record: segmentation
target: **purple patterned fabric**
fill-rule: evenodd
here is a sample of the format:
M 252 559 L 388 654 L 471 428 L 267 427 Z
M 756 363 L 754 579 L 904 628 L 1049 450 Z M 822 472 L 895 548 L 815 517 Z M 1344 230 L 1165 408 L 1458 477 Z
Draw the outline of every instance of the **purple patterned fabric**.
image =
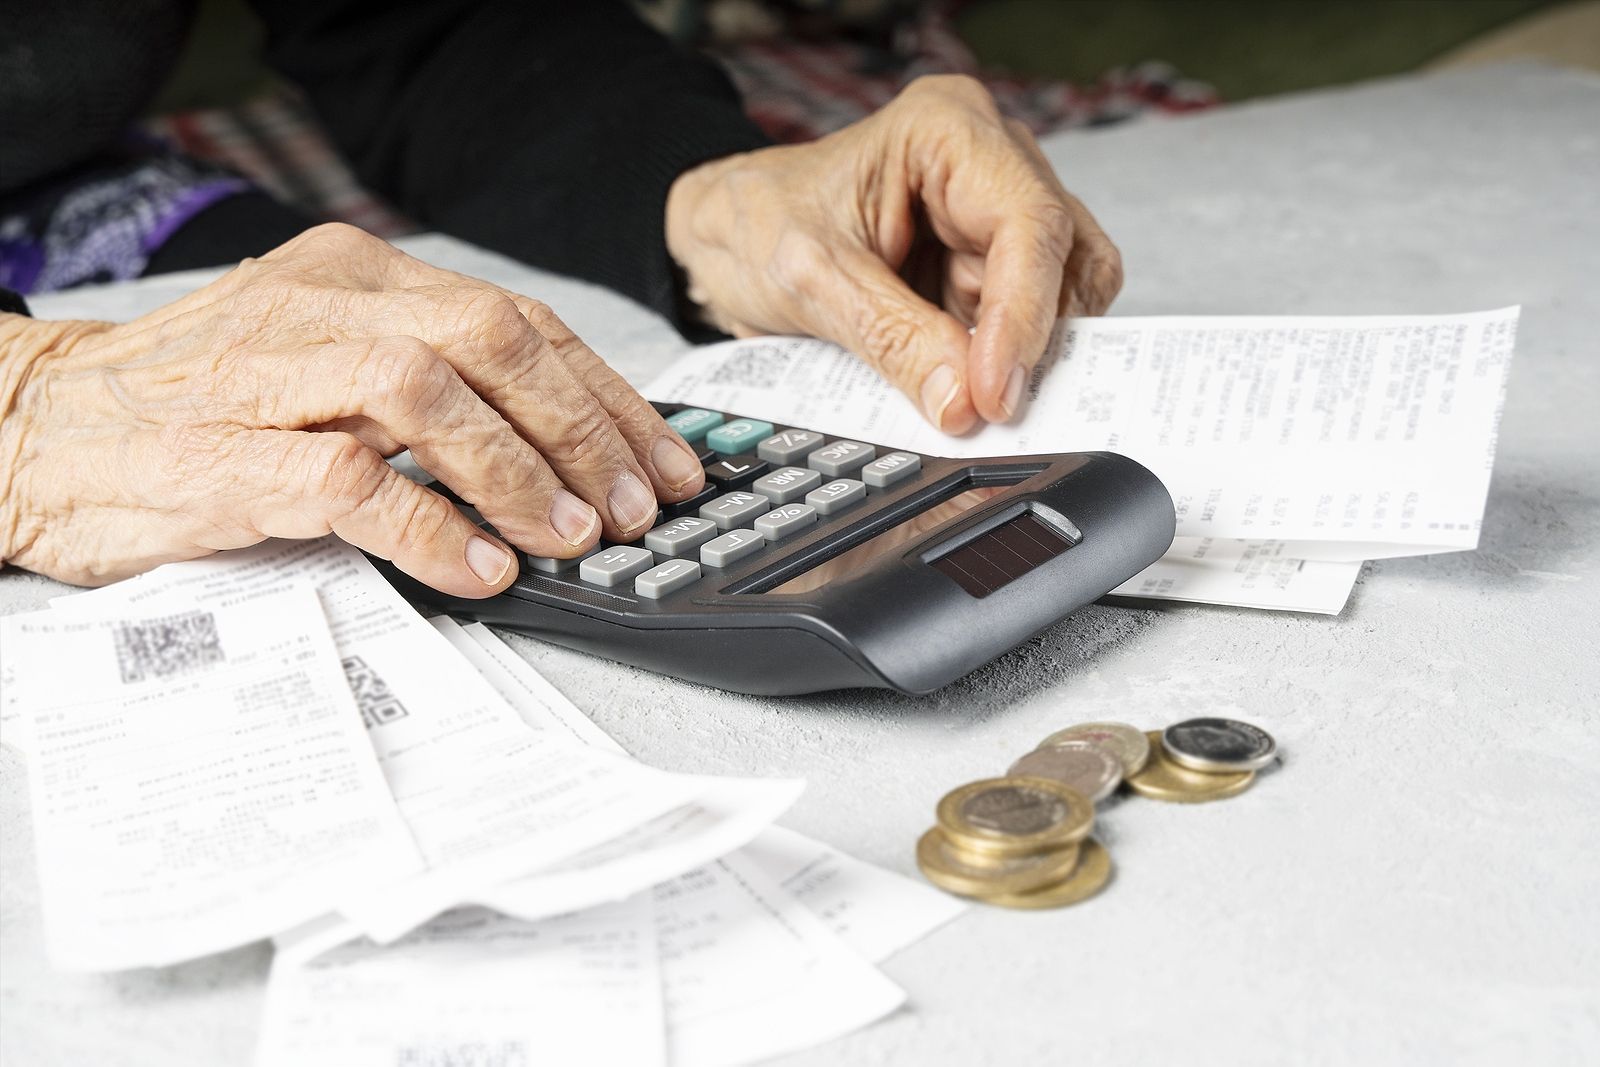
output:
M 140 276 L 154 251 L 182 225 L 219 200 L 252 188 L 244 178 L 214 166 L 170 154 L 101 163 L 57 184 L 26 207 L 0 216 L 0 286 L 23 294 L 47 292 L 89 282 L 123 280 Z

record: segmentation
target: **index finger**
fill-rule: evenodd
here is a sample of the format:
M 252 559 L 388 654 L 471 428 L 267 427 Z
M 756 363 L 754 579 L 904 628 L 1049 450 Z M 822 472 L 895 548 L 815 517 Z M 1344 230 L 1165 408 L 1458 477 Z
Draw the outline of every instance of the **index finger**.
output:
M 978 319 L 969 351 L 969 376 L 973 401 L 980 414 L 990 422 L 1008 421 L 1018 408 L 1028 373 L 1042 356 L 1057 316 L 1064 270 L 1072 244 L 1074 223 L 1063 204 L 1043 204 L 1002 224 L 991 242 L 985 260 Z

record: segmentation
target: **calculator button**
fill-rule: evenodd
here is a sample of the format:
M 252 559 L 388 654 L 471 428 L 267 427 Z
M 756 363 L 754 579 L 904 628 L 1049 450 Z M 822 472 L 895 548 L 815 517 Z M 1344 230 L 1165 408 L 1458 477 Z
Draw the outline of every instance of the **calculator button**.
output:
M 710 520 L 723 530 L 732 530 L 738 527 L 745 526 L 755 518 L 771 509 L 771 501 L 759 494 L 746 491 L 736 491 L 720 496 L 705 504 L 699 510 L 699 517 Z
M 568 572 L 578 567 L 586 556 L 585 553 L 578 556 L 567 558 L 541 557 L 530 555 L 525 556 L 526 566 L 536 571 L 547 574 L 560 574 Z
M 754 528 L 768 540 L 775 542 L 793 535 L 818 521 L 816 508 L 806 504 L 789 504 L 772 511 L 754 521 Z
M 775 504 L 787 504 L 800 499 L 809 491 L 821 484 L 822 476 L 814 470 L 790 466 L 756 479 L 750 488 Z
M 823 484 L 806 495 L 804 503 L 816 509 L 818 513 L 825 516 L 835 514 L 863 501 L 866 496 L 866 487 L 862 482 L 851 479 L 838 479 Z
M 913 475 L 920 469 L 920 456 L 905 452 L 892 452 L 865 465 L 861 471 L 861 476 L 866 485 L 873 488 L 885 488 Z
M 751 529 L 734 529 L 702 545 L 700 549 L 701 565 L 718 568 L 726 567 L 737 561 L 758 551 L 767 543 L 764 535 Z
M 771 423 L 749 419 L 738 419 L 711 430 L 706 437 L 706 444 L 717 452 L 725 454 L 736 454 L 752 450 L 759 441 L 771 434 L 774 428 Z
M 703 439 L 710 430 L 722 424 L 724 420 L 721 414 L 704 409 L 691 407 L 677 412 L 667 417 L 664 421 L 688 443 L 693 444 Z
M 832 478 L 851 473 L 874 458 L 875 450 L 873 446 L 854 441 L 840 440 L 815 450 L 808 455 L 807 465 L 825 476 Z
M 632 546 L 613 546 L 597 552 L 583 560 L 579 569 L 579 577 L 584 581 L 600 586 L 611 587 L 621 583 L 652 567 L 655 561 L 651 552 Z
M 813 431 L 790 429 L 773 435 L 760 442 L 756 452 L 761 458 L 778 465 L 789 465 L 799 462 L 823 443 L 823 435 Z
M 646 598 L 657 599 L 695 582 L 701 575 L 700 565 L 693 560 L 673 559 L 637 576 L 634 583 L 635 594 Z
M 757 477 L 766 473 L 769 468 L 767 463 L 750 454 L 724 457 L 705 466 L 705 476 L 723 492 L 744 486 Z
M 696 514 L 704 505 L 718 496 L 721 491 L 717 487 L 709 485 L 691 498 L 675 503 L 662 505 L 662 514 L 665 519 L 674 519 L 684 515 Z
M 650 401 L 652 408 L 660 415 L 664 418 L 673 414 L 682 409 L 683 405 L 675 403 L 666 402 Z
M 663 556 L 675 558 L 695 555 L 694 550 L 717 534 L 717 525 L 706 519 L 690 516 L 683 516 L 657 527 L 645 534 L 644 545 L 649 551 Z

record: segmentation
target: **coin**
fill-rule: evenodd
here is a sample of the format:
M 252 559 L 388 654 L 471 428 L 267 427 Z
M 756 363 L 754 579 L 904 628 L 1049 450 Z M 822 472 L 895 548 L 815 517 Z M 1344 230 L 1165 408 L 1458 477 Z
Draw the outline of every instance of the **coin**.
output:
M 1100 746 L 1115 756 L 1122 764 L 1124 778 L 1135 774 L 1144 767 L 1150 752 L 1150 743 L 1144 732 L 1126 724 L 1113 722 L 1089 722 L 1075 725 L 1052 734 L 1039 744 L 1041 749 L 1060 743 L 1072 741 L 1087 741 Z
M 1099 842 L 1091 838 L 1080 844 L 1078 865 L 1071 875 L 1059 883 L 1026 893 L 1003 893 L 985 894 L 979 897 L 985 903 L 1014 908 L 1033 909 L 1060 907 L 1078 903 L 1096 894 L 1109 880 L 1112 869 L 1109 853 Z
M 927 831 L 917 843 L 917 863 L 929 881 L 950 892 L 966 896 L 979 896 L 994 893 L 1022 893 L 1057 883 L 1071 875 L 1077 864 L 1079 846 L 1073 845 L 1028 856 L 1013 857 L 970 853 L 957 847 L 940 828 L 935 827 Z
M 1015 762 L 1006 773 L 1011 776 L 1026 776 L 1046 778 L 1061 782 L 1083 794 L 1092 802 L 1098 802 L 1111 794 L 1120 783 L 1123 775 L 1123 765 L 1117 757 L 1094 743 L 1087 741 L 1062 741 L 1027 754 Z
M 937 808 L 937 823 L 957 846 L 972 852 L 1012 855 L 1026 855 L 1074 844 L 1086 837 L 1093 825 L 1094 807 L 1082 794 L 1054 780 L 1029 777 L 1009 777 L 982 780 L 965 785 L 944 796 Z
M 1179 802 L 1201 802 L 1234 796 L 1246 789 L 1254 779 L 1255 773 L 1251 771 L 1228 773 L 1208 773 L 1191 770 L 1174 762 L 1161 747 L 1161 731 L 1150 731 L 1148 736 L 1152 744 L 1149 762 L 1139 773 L 1126 779 L 1129 788 L 1140 795 L 1160 800 Z
M 1169 726 L 1161 733 L 1161 743 L 1167 755 L 1174 761 L 1191 769 L 1209 773 L 1259 770 L 1272 762 L 1276 755 L 1276 743 L 1270 734 L 1248 723 L 1224 718 L 1195 718 Z

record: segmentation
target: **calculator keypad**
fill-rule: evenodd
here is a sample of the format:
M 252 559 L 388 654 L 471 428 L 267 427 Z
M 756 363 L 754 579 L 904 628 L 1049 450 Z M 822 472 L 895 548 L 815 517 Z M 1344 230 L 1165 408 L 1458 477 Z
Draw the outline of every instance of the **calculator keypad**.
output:
M 922 467 L 921 456 L 901 450 L 878 457 L 873 445 L 849 440 L 830 440 L 819 432 L 795 428 L 778 429 L 758 419 L 735 418 L 704 408 L 664 406 L 666 421 L 694 448 L 706 473 L 707 487 L 688 500 L 664 505 L 657 524 L 638 545 L 604 545 L 577 559 L 526 558 L 531 570 L 570 581 L 573 573 L 584 583 L 605 588 L 630 587 L 639 598 L 656 600 L 694 585 L 710 571 L 727 568 L 864 504 L 872 494 L 914 479 Z

